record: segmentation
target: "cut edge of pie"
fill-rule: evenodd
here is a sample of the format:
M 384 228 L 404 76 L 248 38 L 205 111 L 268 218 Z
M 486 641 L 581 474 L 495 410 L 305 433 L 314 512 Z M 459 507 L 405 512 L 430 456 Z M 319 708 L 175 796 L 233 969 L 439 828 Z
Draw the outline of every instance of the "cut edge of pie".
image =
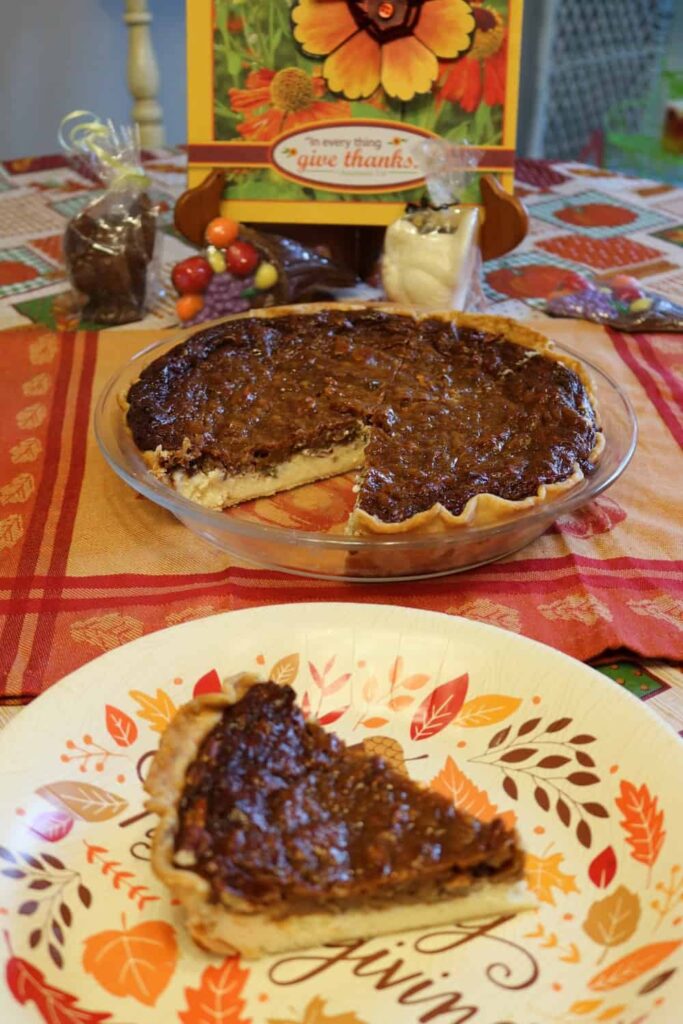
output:
M 220 902 L 212 902 L 210 884 L 189 865 L 186 869 L 179 865 L 174 846 L 179 824 L 179 805 L 184 789 L 187 770 L 197 756 L 204 739 L 220 721 L 223 708 L 238 701 L 260 678 L 245 672 L 223 682 L 224 692 L 202 695 L 180 708 L 164 733 L 144 785 L 149 797 L 145 807 L 160 817 L 152 839 L 151 868 L 183 908 L 188 929 L 196 943 L 207 951 L 253 958 L 331 943 L 444 925 L 456 921 L 511 915 L 537 907 L 522 877 L 512 880 L 479 879 L 466 886 L 456 883 L 453 894 L 430 901 L 393 902 L 385 906 L 354 907 L 347 910 L 332 909 L 274 917 L 245 898 L 223 892 Z
M 320 450 L 308 449 L 297 452 L 274 468 L 231 475 L 220 469 L 187 471 L 178 467 L 168 472 L 167 463 L 173 454 L 159 446 L 154 450 L 141 452 L 151 474 L 185 498 L 213 510 L 220 510 L 355 470 L 363 471 L 364 451 L 370 435 L 370 427 L 360 426 L 359 433 L 349 441 Z M 454 514 L 439 502 L 398 522 L 386 522 L 358 507 L 351 511 L 345 532 L 355 536 L 414 533 L 446 533 L 467 527 L 492 526 L 513 520 L 535 508 L 553 501 L 579 485 L 586 475 L 576 462 L 572 473 L 563 480 L 539 485 L 536 493 L 519 500 L 511 500 L 486 492 L 471 496 L 460 513 Z M 598 419 L 598 405 L 594 382 L 584 365 L 578 360 L 558 350 L 550 339 L 536 330 L 507 317 L 451 311 L 444 312 L 420 311 L 391 303 L 372 303 L 371 309 L 420 320 L 434 318 L 489 334 L 493 343 L 502 335 L 508 340 L 564 365 L 579 377 L 587 396 L 586 417 Z M 288 315 L 307 315 L 332 308 L 341 311 L 367 311 L 367 303 L 329 303 L 321 302 L 250 310 L 225 318 L 217 323 L 253 318 L 275 318 Z M 596 425 L 596 441 L 588 459 L 594 466 L 605 448 L 605 436 Z M 118 401 L 125 414 L 128 410 L 127 396 L 121 395 Z

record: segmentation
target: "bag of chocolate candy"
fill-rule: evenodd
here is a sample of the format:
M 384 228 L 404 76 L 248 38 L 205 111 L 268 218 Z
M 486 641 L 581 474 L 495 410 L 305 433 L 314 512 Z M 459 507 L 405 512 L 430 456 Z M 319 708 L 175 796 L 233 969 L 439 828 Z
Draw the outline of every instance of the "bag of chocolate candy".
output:
M 579 318 L 603 324 L 624 332 L 683 332 L 683 307 L 647 288 L 635 277 L 623 274 L 617 274 L 608 278 L 592 279 L 584 278 L 584 285 L 572 291 L 563 290 L 552 293 L 546 301 L 545 311 L 550 315 L 558 317 Z
M 157 237 L 157 210 L 148 192 L 149 181 L 142 170 L 138 140 L 135 132 L 130 126 L 116 127 L 111 121 L 103 122 L 90 112 L 78 111 L 65 117 L 60 128 L 60 143 L 75 163 L 105 185 L 105 192 L 77 213 L 67 224 L 63 246 L 66 265 L 73 291 L 71 303 L 82 319 L 107 326 L 124 324 L 140 320 L 155 303 L 160 293 L 155 257 Z
M 404 214 L 387 228 L 381 265 L 381 278 L 387 297 L 393 301 L 434 309 L 482 310 L 484 301 L 481 286 L 481 255 L 478 243 L 480 221 L 478 206 L 464 204 L 464 197 L 469 193 L 469 180 L 477 160 L 465 146 L 456 146 L 444 140 L 429 139 L 416 148 L 415 155 L 426 181 L 427 193 L 420 204 L 408 204 Z

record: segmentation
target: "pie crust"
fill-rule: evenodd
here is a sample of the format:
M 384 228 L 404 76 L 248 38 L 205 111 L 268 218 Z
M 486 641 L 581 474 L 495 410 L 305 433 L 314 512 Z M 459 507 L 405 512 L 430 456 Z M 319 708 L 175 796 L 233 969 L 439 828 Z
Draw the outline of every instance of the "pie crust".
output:
M 146 807 L 160 817 L 152 840 L 151 867 L 183 907 L 190 934 L 201 948 L 228 955 L 239 953 L 249 959 L 299 948 L 387 933 L 442 925 L 458 920 L 516 913 L 535 906 L 522 880 L 466 879 L 456 876 L 447 884 L 448 895 L 432 902 L 390 900 L 384 905 L 355 906 L 276 915 L 244 898 L 222 891 L 220 902 L 212 898 L 209 882 L 192 868 L 179 866 L 185 851 L 175 852 L 175 842 L 179 827 L 179 808 L 188 768 L 195 759 L 205 737 L 219 723 L 224 706 L 237 702 L 258 679 L 254 675 L 242 674 L 224 682 L 224 693 L 200 696 L 180 709 L 166 730 L 144 785 L 149 797 Z
M 220 509 L 357 469 L 363 473 L 365 446 L 373 428 L 359 425 L 359 432 L 349 440 L 319 449 L 302 449 L 263 473 L 257 468 L 232 474 L 220 468 L 206 470 L 177 468 L 178 455 L 160 446 L 143 451 L 143 457 L 152 473 L 183 496 L 208 508 Z M 575 373 L 583 386 L 580 417 L 588 425 L 595 425 L 595 440 L 586 462 L 588 466 L 597 464 L 605 445 L 604 436 L 597 425 L 598 408 L 594 384 L 584 366 L 577 360 L 556 349 L 551 340 L 536 330 L 508 318 L 450 311 L 421 313 L 393 304 L 313 303 L 286 307 L 252 310 L 227 318 L 226 323 L 252 318 L 269 320 L 291 315 L 314 315 L 322 311 L 359 312 L 376 311 L 411 318 L 417 323 L 423 320 L 437 320 L 474 331 L 484 332 L 490 342 L 509 341 L 530 350 L 534 355 L 557 362 Z M 484 526 L 507 522 L 555 499 L 579 485 L 584 478 L 584 471 L 577 461 L 563 479 L 538 485 L 534 492 L 514 500 L 483 491 L 469 498 L 461 511 L 454 513 L 440 502 L 397 521 L 386 521 L 356 505 L 348 521 L 347 532 L 353 535 L 441 534 L 468 527 Z M 122 396 L 122 407 L 129 412 L 128 396 Z

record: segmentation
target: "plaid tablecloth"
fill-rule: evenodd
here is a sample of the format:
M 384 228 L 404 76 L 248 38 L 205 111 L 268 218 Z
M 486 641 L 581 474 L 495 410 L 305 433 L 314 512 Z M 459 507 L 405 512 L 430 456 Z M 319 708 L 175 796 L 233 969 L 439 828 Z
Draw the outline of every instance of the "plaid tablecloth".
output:
M 91 428 L 93 398 L 116 367 L 174 319 L 170 299 L 137 328 L 61 335 L 49 329 L 52 296 L 65 288 L 60 246 L 65 219 L 98 191 L 57 158 L 5 162 L 0 171 L 0 328 L 0 394 L 2 401 L 0 464 L 0 711 L 24 704 L 65 674 L 104 651 L 155 629 L 221 610 L 287 601 L 340 600 L 397 603 L 477 618 L 537 638 L 582 659 L 597 659 L 605 672 L 651 703 L 679 731 L 683 730 L 683 678 L 675 665 L 683 657 L 683 489 L 683 335 L 626 336 L 574 321 L 547 321 L 548 331 L 602 367 L 628 391 L 640 420 L 641 440 L 633 462 L 621 480 L 595 502 L 557 524 L 527 549 L 495 565 L 434 581 L 389 585 L 355 585 L 294 578 L 240 564 L 207 546 L 165 512 L 133 493 L 108 469 L 96 447 Z M 519 162 L 519 186 L 532 215 L 530 237 L 512 255 L 485 265 L 484 287 L 494 312 L 538 320 L 543 299 L 563 273 L 625 269 L 672 296 L 683 299 L 683 193 L 668 186 L 618 177 L 586 167 Z M 181 154 L 149 154 L 156 195 L 170 207 L 183 182 Z M 189 249 L 166 226 L 164 272 Z

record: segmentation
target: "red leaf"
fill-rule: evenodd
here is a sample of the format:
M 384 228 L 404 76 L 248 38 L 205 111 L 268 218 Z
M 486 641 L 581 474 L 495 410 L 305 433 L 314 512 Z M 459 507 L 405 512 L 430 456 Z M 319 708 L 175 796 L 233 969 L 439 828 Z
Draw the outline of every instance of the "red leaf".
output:
M 317 718 L 318 725 L 329 725 L 335 722 L 343 716 L 348 709 L 349 705 L 344 707 L 327 713 L 321 717 Z
M 220 693 L 222 690 L 220 677 L 214 668 L 201 677 L 196 683 L 193 690 L 193 696 L 195 697 L 206 694 L 213 693 Z
M 590 880 L 599 888 L 606 888 L 611 882 L 616 874 L 617 866 L 617 861 L 615 852 L 612 846 L 607 846 L 604 850 L 595 857 L 589 866 L 588 872 Z
M 65 811 L 53 810 L 41 814 L 30 823 L 29 827 L 32 832 L 48 842 L 56 842 L 65 837 L 72 829 L 74 822 L 73 817 Z
M 108 732 L 118 746 L 123 747 L 127 747 L 133 744 L 137 738 L 138 734 L 138 728 L 135 722 L 124 712 L 118 708 L 110 705 L 106 705 L 106 724 Z
M 98 1024 L 111 1018 L 111 1013 L 90 1011 L 77 1006 L 77 998 L 64 991 L 48 985 L 42 972 L 24 960 L 13 956 L 7 963 L 6 972 L 7 985 L 15 999 L 22 1005 L 32 1001 L 47 1024 Z
M 305 718 L 310 717 L 311 709 L 311 703 L 307 693 L 305 693 L 302 702 L 302 710 Z
M 426 739 L 436 734 L 452 722 L 462 707 L 467 693 L 468 683 L 467 673 L 436 687 L 421 704 L 415 714 L 411 723 L 410 732 L 411 739 L 416 740 Z
M 323 695 L 328 696 L 336 692 L 342 688 L 350 678 L 350 673 L 345 673 L 330 683 L 325 685 L 323 689 Z

